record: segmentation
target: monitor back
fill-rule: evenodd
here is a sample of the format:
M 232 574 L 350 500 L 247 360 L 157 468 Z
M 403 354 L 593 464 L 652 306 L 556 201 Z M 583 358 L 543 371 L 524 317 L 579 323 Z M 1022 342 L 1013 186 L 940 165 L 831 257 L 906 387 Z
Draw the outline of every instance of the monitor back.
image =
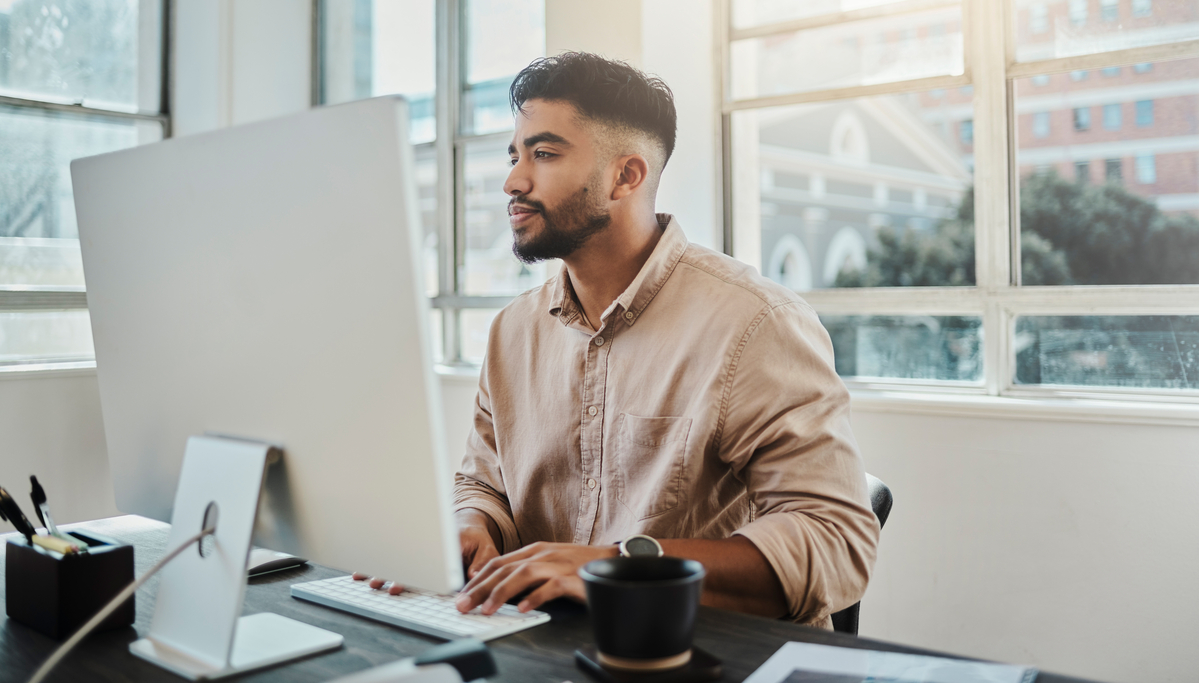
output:
M 451 472 L 447 468 L 438 385 L 432 368 L 427 303 L 420 271 L 420 234 L 405 102 L 392 96 L 343 105 L 74 161 L 72 172 L 108 454 L 119 509 L 169 521 L 187 437 L 213 433 L 275 443 L 283 447 L 283 459 L 269 469 L 259 516 L 259 543 L 335 567 L 368 572 L 443 593 L 462 585 L 460 554 L 450 506 Z

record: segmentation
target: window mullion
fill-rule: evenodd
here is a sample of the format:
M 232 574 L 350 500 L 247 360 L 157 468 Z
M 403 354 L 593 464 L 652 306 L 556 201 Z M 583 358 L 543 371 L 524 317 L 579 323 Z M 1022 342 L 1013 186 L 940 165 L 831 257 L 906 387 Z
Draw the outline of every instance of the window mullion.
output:
M 459 45 L 458 27 L 459 19 L 459 5 L 457 1 L 436 3 L 436 75 L 435 100 L 437 188 L 438 262 L 438 293 L 442 296 L 459 294 L 458 245 L 456 226 L 457 178 L 455 139 L 458 129 Z M 458 328 L 458 310 L 444 310 L 442 318 L 443 359 L 448 364 L 460 362 L 461 358 Z

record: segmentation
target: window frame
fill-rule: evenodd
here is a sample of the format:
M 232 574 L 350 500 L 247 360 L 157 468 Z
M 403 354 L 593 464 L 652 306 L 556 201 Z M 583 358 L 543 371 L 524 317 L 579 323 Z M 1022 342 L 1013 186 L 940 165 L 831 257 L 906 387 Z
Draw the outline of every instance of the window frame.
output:
M 967 315 L 983 317 L 984 379 L 982 386 L 967 388 L 931 382 L 845 378 L 854 392 L 959 395 L 999 398 L 1078 401 L 1096 399 L 1110 402 L 1199 404 L 1199 391 L 1083 386 L 1023 385 L 1015 384 L 1016 353 L 1013 336 L 1017 317 L 1037 315 L 1199 315 L 1199 285 L 1053 286 L 1021 286 L 1019 270 L 1019 191 L 1013 82 L 1021 78 L 1199 57 L 1199 39 L 1098 53 L 1021 62 L 1017 58 L 1012 0 L 962 0 L 964 71 L 959 75 L 741 100 L 732 99 L 730 57 L 733 41 L 793 32 L 801 22 L 792 21 L 735 30 L 732 20 L 733 0 L 715 0 L 719 53 L 716 74 L 717 110 L 721 123 L 721 169 L 724 252 L 736 256 L 739 233 L 761 227 L 734 225 L 732 176 L 732 114 L 740 110 L 973 85 L 975 187 L 992 189 L 975 195 L 975 233 L 976 284 L 972 287 L 905 287 L 808 290 L 800 293 L 821 315 Z M 909 1 L 858 11 L 804 18 L 802 28 L 878 16 L 907 14 L 937 3 Z
M 16 97 L 0 94 L 0 105 L 26 110 L 52 114 L 74 120 L 138 121 L 159 123 L 162 127 L 162 140 L 172 137 L 171 101 L 173 65 L 173 2 L 169 0 L 140 0 L 140 7 L 158 2 L 160 18 L 158 23 L 160 53 L 157 60 L 143 61 L 139 59 L 138 69 L 157 68 L 159 76 L 159 94 L 157 111 L 145 111 L 132 107 L 124 108 L 87 105 L 49 96 L 40 99 Z M 46 285 L 0 285 L 0 312 L 70 311 L 87 309 L 87 296 L 84 286 Z M 11 372 L 54 371 L 94 367 L 95 359 L 88 361 L 46 361 L 0 365 L 0 374 Z M 146 30 L 155 24 L 139 20 L 139 30 Z

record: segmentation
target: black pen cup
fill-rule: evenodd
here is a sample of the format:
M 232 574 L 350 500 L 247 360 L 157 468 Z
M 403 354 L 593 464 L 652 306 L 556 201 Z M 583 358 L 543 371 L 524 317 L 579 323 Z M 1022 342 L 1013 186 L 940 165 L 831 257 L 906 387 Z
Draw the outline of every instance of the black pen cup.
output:
M 589 609 L 601 666 L 610 669 L 625 671 L 659 671 L 685 666 L 690 660 L 692 642 L 705 572 L 700 562 L 672 557 L 620 557 L 590 562 L 578 571 L 585 584 Z
M 92 533 L 67 532 L 83 546 L 88 547 L 86 552 L 62 554 L 31 544 L 22 536 L 8 541 L 5 560 L 6 606 L 7 616 L 52 638 L 61 640 L 71 635 L 134 580 L 134 555 L 132 546 Z M 135 621 L 135 604 L 132 596 L 99 625 L 98 630 L 129 626 Z

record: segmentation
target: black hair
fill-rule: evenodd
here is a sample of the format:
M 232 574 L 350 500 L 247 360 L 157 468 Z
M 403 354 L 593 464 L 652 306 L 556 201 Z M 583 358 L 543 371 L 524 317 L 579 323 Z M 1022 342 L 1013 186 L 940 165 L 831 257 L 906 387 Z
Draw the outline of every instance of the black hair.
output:
M 513 114 L 523 110 L 524 103 L 533 99 L 571 103 L 583 117 L 605 124 L 631 128 L 649 134 L 662 145 L 665 151 L 664 164 L 670 157 L 675 146 L 677 116 L 672 92 L 663 80 L 646 74 L 622 61 L 610 60 L 594 54 L 581 52 L 565 52 L 555 56 L 536 59 L 519 73 L 510 87 L 509 98 Z

